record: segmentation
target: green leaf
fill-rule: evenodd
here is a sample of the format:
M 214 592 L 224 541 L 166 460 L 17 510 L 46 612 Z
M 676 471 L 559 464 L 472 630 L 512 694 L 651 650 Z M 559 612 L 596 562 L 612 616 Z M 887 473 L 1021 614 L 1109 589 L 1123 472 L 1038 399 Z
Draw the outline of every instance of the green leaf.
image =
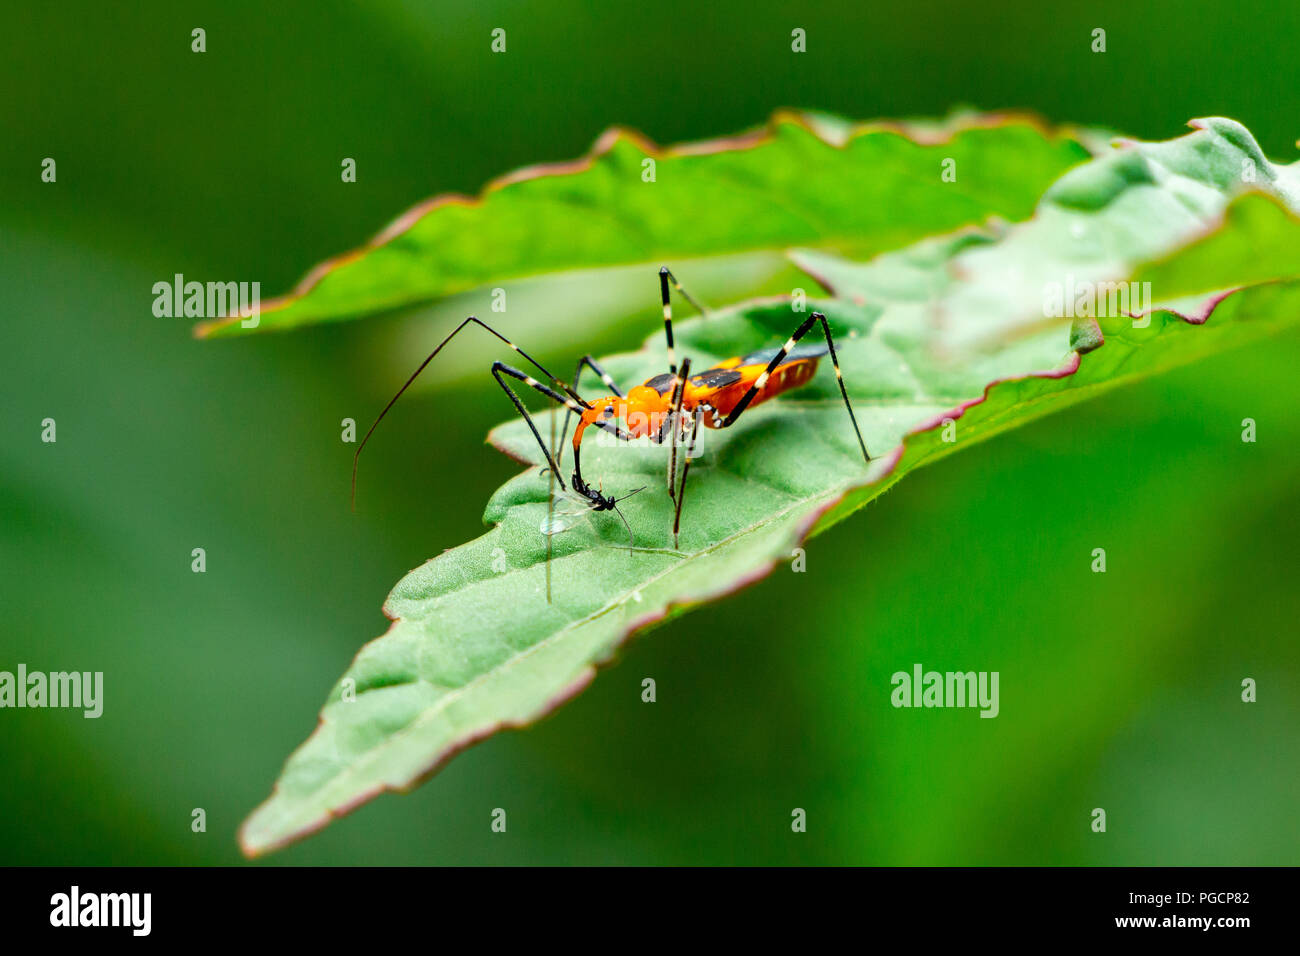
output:
M 1265 336 L 1300 321 L 1300 220 L 1296 220 L 1299 166 L 1276 167 L 1263 160 L 1248 133 L 1230 120 L 1207 120 L 1186 137 L 1165 144 L 1129 144 L 1066 175 L 1047 192 L 1030 222 L 989 233 L 970 231 L 932 238 L 861 264 L 807 251 L 795 258 L 824 279 L 836 298 L 808 304 L 827 313 L 837 336 L 845 378 L 874 461 L 865 468 L 828 370 L 802 389 L 756 408 L 729 430 L 708 433 L 703 455 L 692 467 L 679 549 L 671 548 L 671 505 L 664 491 L 664 449 L 584 443 L 583 470 L 610 493 L 648 486 L 622 505 L 637 541 L 631 552 L 622 523 L 606 514 L 555 538 L 549 565 L 541 525 L 547 514 L 548 481 L 534 466 L 501 487 L 486 507 L 492 531 L 427 563 L 400 580 L 384 607 L 393 622 L 387 634 L 365 646 L 344 679 L 355 683 L 355 701 L 346 700 L 342 681 L 331 694 L 316 732 L 290 759 L 271 797 L 246 823 L 240 836 L 246 853 L 259 854 L 303 835 L 381 791 L 412 787 L 460 749 L 502 728 L 529 724 L 581 689 L 631 634 L 761 578 L 815 534 L 868 503 L 916 467 L 1109 388 Z M 784 299 L 742 305 L 680 325 L 678 343 L 696 366 L 783 340 L 801 318 Z M 1151 282 L 1133 317 L 1108 307 L 1086 316 L 1048 315 L 1053 286 L 1129 280 Z M 640 352 L 610 358 L 605 366 L 623 383 L 637 383 L 666 368 L 662 342 L 655 335 Z M 521 420 L 496 428 L 490 439 L 507 453 L 535 465 L 541 456 Z M 1102 507 L 1083 489 L 1062 489 L 1060 508 Z M 1242 183 L 1244 167 L 1259 175 Z
M 1034 119 L 962 115 L 941 126 L 853 124 L 814 114 L 778 113 L 764 131 L 661 149 L 634 132 L 615 128 L 602 135 L 589 155 L 579 161 L 521 169 L 489 184 L 477 200 L 451 195 L 438 196 L 404 213 L 367 246 L 316 266 L 290 295 L 263 304 L 257 330 L 285 329 L 431 301 L 493 282 L 566 270 L 608 267 L 814 245 L 861 257 L 994 216 L 1018 220 L 1029 215 L 1042 190 L 1068 168 L 1088 158 L 1088 150 L 1070 135 L 1045 131 Z M 246 334 L 237 317 L 200 324 L 199 335 Z M 655 161 L 654 183 L 642 181 L 647 158 Z M 942 180 L 944 161 L 952 160 L 956 181 Z

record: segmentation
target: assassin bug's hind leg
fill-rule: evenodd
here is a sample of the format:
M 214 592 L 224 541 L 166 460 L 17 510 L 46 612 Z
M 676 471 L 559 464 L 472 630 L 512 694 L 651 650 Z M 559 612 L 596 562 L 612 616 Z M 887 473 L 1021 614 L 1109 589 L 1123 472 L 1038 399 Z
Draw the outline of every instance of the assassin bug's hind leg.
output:
M 864 462 L 869 464 L 872 459 L 867 449 L 845 386 L 841 369 L 839 364 L 835 346 L 828 322 L 822 313 L 813 313 L 812 317 L 819 320 L 825 336 L 837 383 L 863 456 Z
M 799 341 L 819 321 L 824 333 L 840 392 L 863 456 L 864 462 L 868 463 L 872 460 L 861 434 L 844 382 L 833 339 L 826 317 L 822 313 L 813 312 L 798 327 L 722 422 L 720 427 L 728 427 L 736 421 L 765 386 L 771 375 L 783 362 Z

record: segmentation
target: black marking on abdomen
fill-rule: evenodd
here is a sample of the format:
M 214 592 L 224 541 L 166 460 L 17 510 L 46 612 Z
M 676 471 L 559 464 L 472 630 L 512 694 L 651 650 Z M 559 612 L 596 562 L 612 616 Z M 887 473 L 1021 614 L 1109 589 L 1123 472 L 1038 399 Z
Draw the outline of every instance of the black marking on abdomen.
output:
M 828 348 L 824 345 L 800 345 L 791 350 L 782 361 L 783 366 L 786 362 L 816 358 L 828 355 Z M 740 359 L 740 365 L 766 365 L 781 352 L 781 347 L 773 347 L 751 352 Z
M 742 374 L 734 368 L 715 368 L 707 370 L 696 376 L 692 376 L 690 380 L 694 386 L 707 388 L 722 388 L 742 380 Z
M 666 394 L 672 389 L 675 378 L 674 374 L 670 373 L 665 373 L 654 377 L 644 383 L 646 387 L 653 388 L 662 395 Z

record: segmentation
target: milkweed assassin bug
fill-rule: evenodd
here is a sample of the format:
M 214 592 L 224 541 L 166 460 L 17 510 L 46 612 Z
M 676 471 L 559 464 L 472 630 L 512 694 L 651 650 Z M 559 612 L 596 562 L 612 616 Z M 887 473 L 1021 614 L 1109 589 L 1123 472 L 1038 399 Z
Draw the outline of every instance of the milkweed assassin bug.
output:
M 353 462 L 352 495 L 355 504 L 356 472 L 361 452 L 380 422 L 418 376 L 459 332 L 475 324 L 500 340 L 544 377 L 546 382 L 501 361 L 492 362 L 491 373 L 526 422 L 544 456 L 550 474 L 559 485 L 565 502 L 558 514 L 552 510 L 541 530 L 549 536 L 567 529 L 590 514 L 617 509 L 618 502 L 642 489 L 617 498 L 589 485 L 581 470 L 581 444 L 588 427 L 603 429 L 620 441 L 645 438 L 656 444 L 670 444 L 666 489 L 674 504 L 673 541 L 676 549 L 687 477 L 699 426 L 717 430 L 730 427 L 750 408 L 809 382 L 821 357 L 830 356 L 840 392 L 865 462 L 871 461 L 845 387 L 830 327 L 823 313 L 811 312 L 780 347 L 764 349 L 728 359 L 692 376 L 689 356 L 677 366 L 672 322 L 671 289 L 702 311 L 666 266 L 659 272 L 669 371 L 624 391 L 590 354 L 578 361 L 571 385 L 564 383 L 510 340 L 474 316 L 468 317 L 429 354 L 383 409 L 358 446 Z M 510 381 L 519 382 L 566 409 L 562 448 L 571 418 L 579 419 L 572 435 L 573 471 L 566 487 L 558 462 L 559 457 L 546 443 Z M 576 389 L 584 367 L 593 371 L 612 394 L 592 400 L 583 399 Z M 818 324 L 826 346 L 797 344 Z M 679 444 L 683 449 L 680 479 L 677 474 Z

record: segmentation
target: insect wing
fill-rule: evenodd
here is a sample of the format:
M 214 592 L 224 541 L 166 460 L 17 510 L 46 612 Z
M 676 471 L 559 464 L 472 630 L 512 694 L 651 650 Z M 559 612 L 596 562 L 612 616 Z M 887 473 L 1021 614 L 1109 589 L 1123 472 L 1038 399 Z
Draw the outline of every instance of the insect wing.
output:
M 589 519 L 593 510 L 589 502 L 585 499 L 565 492 L 557 494 L 552 498 L 552 510 L 541 523 L 541 532 L 549 536 L 562 533 Z

